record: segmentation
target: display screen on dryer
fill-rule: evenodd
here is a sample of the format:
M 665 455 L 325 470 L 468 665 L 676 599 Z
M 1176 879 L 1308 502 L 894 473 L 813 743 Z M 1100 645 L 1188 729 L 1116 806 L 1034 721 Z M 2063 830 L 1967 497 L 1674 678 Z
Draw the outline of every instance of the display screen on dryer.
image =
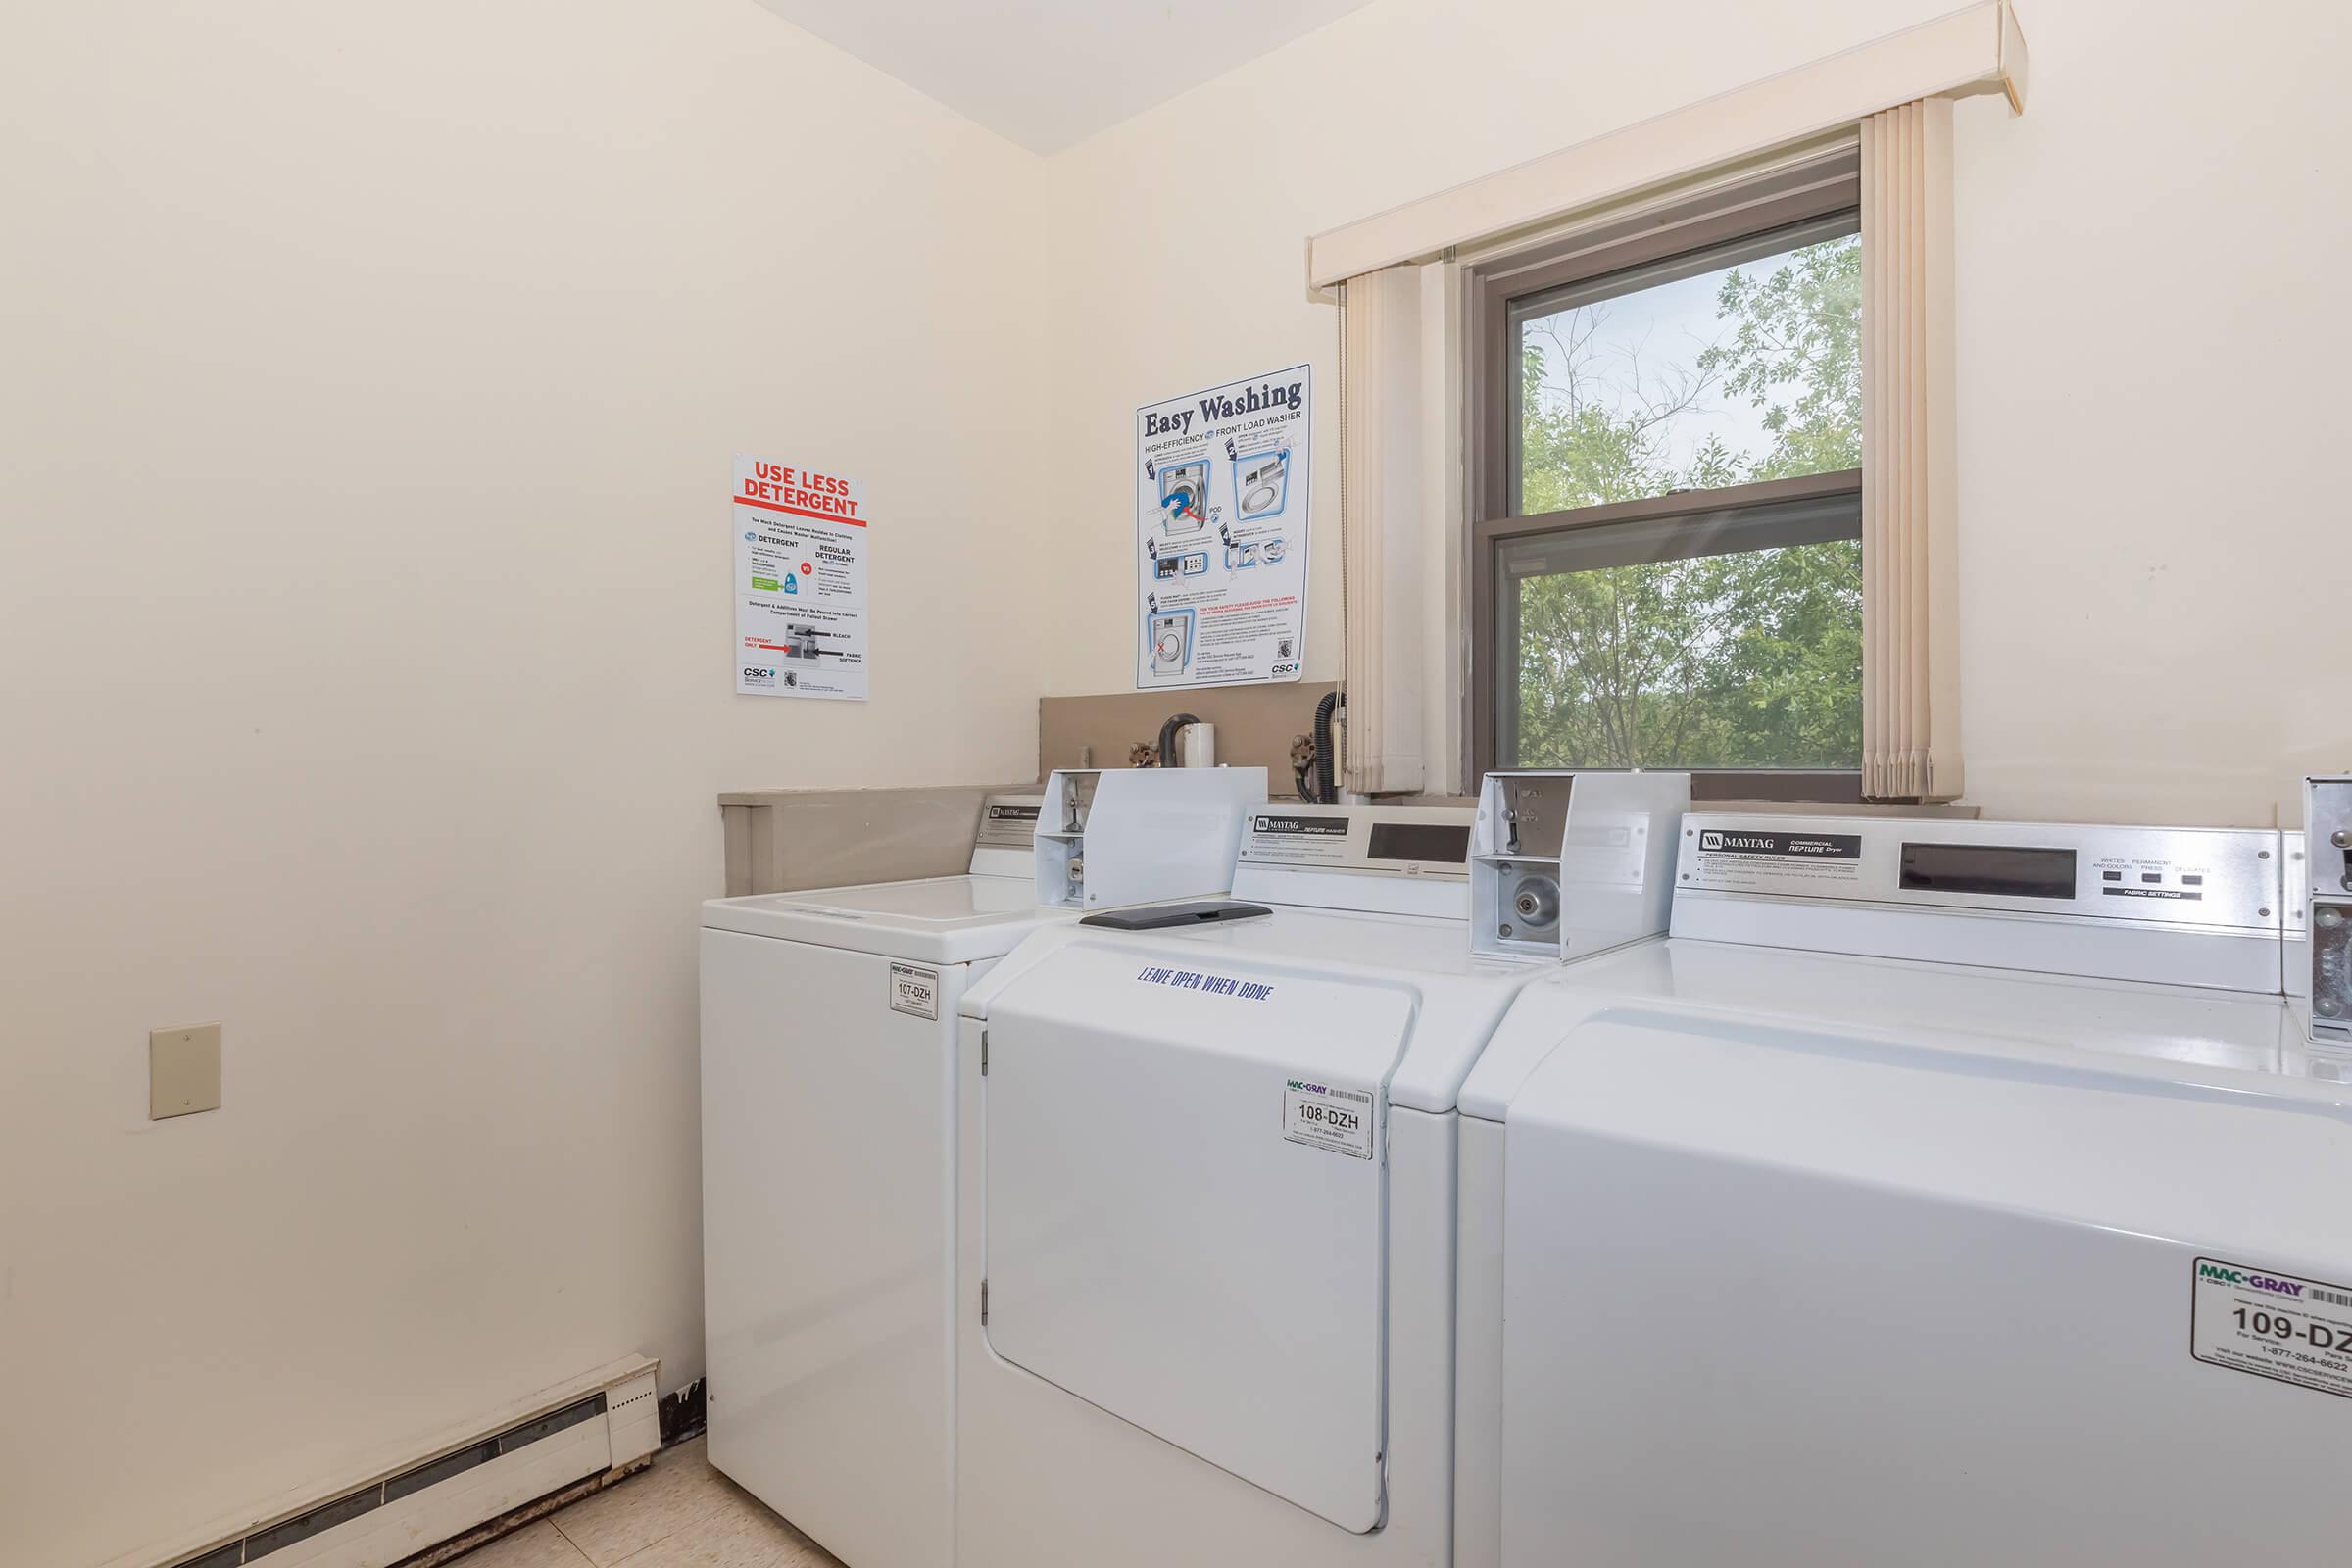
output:
M 1467 859 L 1470 832 L 1470 824 L 1441 824 L 1383 821 L 1374 823 L 1369 838 L 1368 853 L 1371 858 L 1414 862 L 1461 863 Z

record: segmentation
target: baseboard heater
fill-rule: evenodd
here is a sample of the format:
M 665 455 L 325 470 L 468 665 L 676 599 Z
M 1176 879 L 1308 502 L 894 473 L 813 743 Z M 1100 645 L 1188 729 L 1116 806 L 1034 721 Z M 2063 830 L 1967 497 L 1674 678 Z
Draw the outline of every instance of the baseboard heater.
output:
M 482 1420 L 404 1448 L 404 1457 L 390 1464 L 304 1491 L 273 1505 L 195 1534 L 172 1546 L 134 1552 L 107 1568 L 387 1568 L 443 1561 L 488 1539 L 485 1527 L 547 1512 L 648 1461 L 660 1445 L 658 1362 L 635 1356 L 517 1400 Z

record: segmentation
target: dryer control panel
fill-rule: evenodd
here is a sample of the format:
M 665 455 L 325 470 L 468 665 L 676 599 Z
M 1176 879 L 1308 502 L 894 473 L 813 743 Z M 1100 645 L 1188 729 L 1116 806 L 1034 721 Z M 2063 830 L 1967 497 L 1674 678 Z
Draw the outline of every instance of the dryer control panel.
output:
M 1475 812 L 1468 807 L 1303 806 L 1295 808 L 1272 806 L 1253 814 L 1238 858 L 1242 866 L 1292 867 L 1364 875 L 1429 877 L 1467 882 L 1469 843 Z
M 1245 827 L 1233 879 L 1234 896 L 1289 906 L 1404 915 L 1454 921 L 1467 919 L 1469 875 L 1467 861 L 1475 815 L 1471 808 L 1271 803 L 1254 808 Z

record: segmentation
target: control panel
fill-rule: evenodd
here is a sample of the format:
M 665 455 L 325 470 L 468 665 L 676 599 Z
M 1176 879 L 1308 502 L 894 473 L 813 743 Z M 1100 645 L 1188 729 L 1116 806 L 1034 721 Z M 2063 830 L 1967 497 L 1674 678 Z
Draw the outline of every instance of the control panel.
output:
M 2306 780 L 2305 845 L 2309 906 L 2307 920 L 2311 1037 L 2314 1043 L 2352 1047 L 2352 776 L 2319 776 Z
M 2168 980 L 2272 992 L 2279 991 L 2286 885 L 2282 837 L 2275 831 L 1851 817 L 1694 813 L 1682 824 L 1676 882 L 1675 935 L 2129 979 Z
M 2278 835 L 2269 831 L 2156 828 L 1964 821 L 1694 814 L 1684 823 L 1677 891 L 1717 891 L 1785 898 L 1858 900 L 1985 913 L 2015 912 L 2270 931 L 2280 929 L 2281 877 Z
M 1039 824 L 1044 798 L 1040 793 L 995 794 L 985 798 L 975 841 L 978 845 L 1030 851 Z
M 1243 867 L 1284 867 L 1363 875 L 1426 877 L 1467 882 L 1467 860 L 1474 812 L 1468 808 L 1425 807 L 1304 807 L 1297 808 L 1270 808 L 1253 813 L 1239 856 Z
M 1245 827 L 1232 882 L 1234 897 L 1288 906 L 1462 921 L 1469 913 L 1469 853 L 1475 813 L 1470 808 L 1375 805 L 1333 806 L 1269 803 L 1253 808 Z

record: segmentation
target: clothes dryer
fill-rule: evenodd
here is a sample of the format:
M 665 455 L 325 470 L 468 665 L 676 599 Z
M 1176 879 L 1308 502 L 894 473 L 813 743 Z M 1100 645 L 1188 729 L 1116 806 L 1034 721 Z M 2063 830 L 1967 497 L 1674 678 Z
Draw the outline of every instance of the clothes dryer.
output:
M 960 1128 L 956 1562 L 963 1568 L 1090 1561 L 1152 1568 L 1217 1562 L 1330 1565 L 1444 1562 L 1450 1545 L 1454 1112 L 1457 1088 L 1512 999 L 1557 957 L 1474 950 L 1471 862 L 1488 830 L 1466 808 L 1283 806 L 1255 812 L 1234 877 L 1235 902 L 1103 916 L 1036 933 L 964 997 Z M 1688 802 L 1688 775 L 1623 774 L 1552 779 L 1550 793 L 1569 822 L 1625 828 L 1636 861 L 1588 884 L 1573 860 L 1558 888 L 1561 922 L 1595 953 L 1663 932 L 1674 830 Z

